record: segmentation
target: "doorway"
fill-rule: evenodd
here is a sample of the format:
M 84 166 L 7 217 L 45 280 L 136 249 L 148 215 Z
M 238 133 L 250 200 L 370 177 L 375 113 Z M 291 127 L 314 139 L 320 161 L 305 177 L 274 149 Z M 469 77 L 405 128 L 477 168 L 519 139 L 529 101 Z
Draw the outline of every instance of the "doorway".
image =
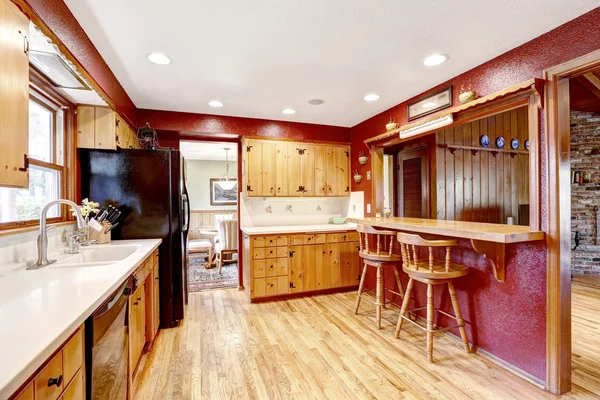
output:
M 595 112 L 600 96 L 600 50 L 546 70 L 545 77 L 548 82 L 545 90 L 546 110 L 548 173 L 547 218 L 547 389 L 557 394 L 584 387 L 586 392 L 592 392 L 600 397 L 600 385 L 592 385 L 596 379 L 586 371 L 596 369 L 600 362 L 600 354 L 595 333 L 600 329 L 598 307 L 588 307 L 591 300 L 600 296 L 600 282 L 596 276 L 597 269 L 585 262 L 585 249 L 591 252 L 591 264 L 600 261 L 600 253 L 594 258 L 597 242 L 595 217 L 598 195 L 594 195 L 596 175 L 594 169 L 600 161 L 595 155 L 600 149 L 595 143 L 597 133 Z
M 227 142 L 182 141 L 180 143 L 180 150 L 185 160 L 186 186 L 189 194 L 190 212 L 190 224 L 188 242 L 188 290 L 192 292 L 228 288 L 237 288 L 239 283 L 238 256 L 238 191 L 237 172 L 238 144 Z

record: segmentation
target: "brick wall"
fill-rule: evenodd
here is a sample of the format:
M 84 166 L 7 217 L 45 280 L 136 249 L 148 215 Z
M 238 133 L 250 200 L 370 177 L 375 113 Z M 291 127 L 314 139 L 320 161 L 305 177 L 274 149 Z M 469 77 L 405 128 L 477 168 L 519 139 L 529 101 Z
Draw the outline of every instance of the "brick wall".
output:
M 600 274 L 600 239 L 596 240 L 594 236 L 594 206 L 600 206 L 600 113 L 571 111 L 571 169 L 572 175 L 577 171 L 590 173 L 590 181 L 582 184 L 572 183 L 571 189 L 572 195 L 571 203 L 572 207 L 572 245 L 575 246 L 575 232 L 579 232 L 579 247 L 572 252 L 572 269 L 574 273 L 593 274 Z

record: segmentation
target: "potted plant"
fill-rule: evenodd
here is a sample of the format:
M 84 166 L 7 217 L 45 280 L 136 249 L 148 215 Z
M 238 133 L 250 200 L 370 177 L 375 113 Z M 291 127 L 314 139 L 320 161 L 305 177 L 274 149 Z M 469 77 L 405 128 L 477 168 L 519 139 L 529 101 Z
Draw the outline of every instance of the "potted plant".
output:
M 358 171 L 355 171 L 353 177 L 356 183 L 360 183 L 362 180 L 362 175 L 360 175 Z
M 364 151 L 360 151 L 359 154 L 358 159 L 360 164 L 363 165 L 367 163 L 368 159 L 369 158 L 365 155 Z

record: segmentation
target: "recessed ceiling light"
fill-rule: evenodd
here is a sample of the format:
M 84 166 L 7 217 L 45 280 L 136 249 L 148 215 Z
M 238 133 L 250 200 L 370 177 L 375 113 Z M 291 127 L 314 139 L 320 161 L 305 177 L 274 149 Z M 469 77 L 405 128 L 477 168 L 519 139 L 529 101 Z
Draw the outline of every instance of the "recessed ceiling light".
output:
M 223 106 L 223 103 L 217 100 L 213 100 L 208 103 L 209 105 L 209 106 L 217 108 Z
M 283 110 L 282 109 L 282 113 L 287 115 L 291 115 L 296 113 L 295 109 L 287 108 Z
M 370 102 L 378 100 L 380 97 L 379 95 L 372 93 L 374 94 L 368 94 L 364 96 L 364 100 Z
M 427 102 L 421 105 L 423 106 L 421 107 L 426 108 L 432 108 L 436 106 L 436 103 L 434 102 Z
M 152 62 L 153 63 L 160 65 L 167 65 L 171 63 L 172 61 L 168 56 L 162 53 L 158 52 L 152 52 L 147 55 L 148 60 Z
M 449 57 L 445 54 L 441 54 L 437 53 L 436 54 L 432 54 L 428 56 L 423 59 L 423 64 L 426 66 L 436 66 L 441 64 L 447 61 Z
M 324 103 L 324 100 L 320 99 L 312 99 L 308 101 L 308 104 L 313 105 L 320 105 Z

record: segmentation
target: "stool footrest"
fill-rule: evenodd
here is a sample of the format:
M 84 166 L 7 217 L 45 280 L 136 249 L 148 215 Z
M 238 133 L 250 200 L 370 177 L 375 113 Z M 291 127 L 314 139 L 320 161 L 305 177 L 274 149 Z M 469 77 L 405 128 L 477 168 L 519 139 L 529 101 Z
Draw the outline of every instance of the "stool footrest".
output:
M 457 328 L 464 327 L 465 323 L 455 325 L 447 327 L 432 329 L 434 330 L 428 330 L 428 328 L 404 315 L 399 316 L 406 321 L 410 322 L 422 330 L 427 332 L 431 332 L 435 333 L 438 332 L 442 332 Z M 455 320 L 457 320 L 456 316 L 450 314 L 438 309 L 434 309 L 434 312 L 438 312 L 442 314 Z M 426 307 L 418 307 L 420 308 L 415 308 L 405 311 L 409 314 L 414 314 L 415 311 L 426 309 Z

